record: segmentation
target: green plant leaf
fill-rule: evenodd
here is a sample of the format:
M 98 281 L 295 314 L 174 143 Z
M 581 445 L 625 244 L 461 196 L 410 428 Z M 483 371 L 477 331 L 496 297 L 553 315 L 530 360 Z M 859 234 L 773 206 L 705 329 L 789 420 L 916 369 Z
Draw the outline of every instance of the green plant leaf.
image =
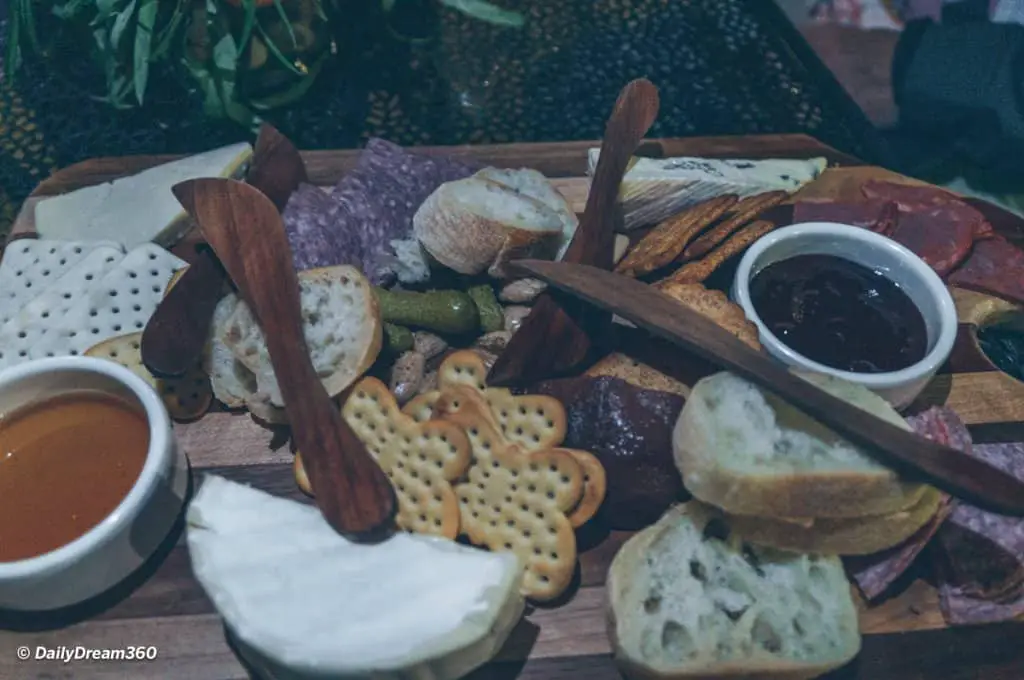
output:
M 397 0 L 381 0 L 382 9 L 386 14 L 392 11 Z
M 263 29 L 261 25 L 257 22 L 257 29 L 259 33 L 271 54 L 283 65 L 295 74 L 299 76 L 307 75 L 300 70 L 289 60 L 284 56 Z
M 250 40 L 256 19 L 256 0 L 242 0 L 245 10 L 245 14 L 243 26 L 239 42 L 237 48 L 237 57 L 241 58 L 242 54 L 246 48 Z
M 117 7 L 124 0 L 95 0 L 96 15 L 90 24 L 92 26 L 98 26 L 104 24 L 112 15 Z
M 23 26 L 28 45 L 34 52 L 39 52 L 39 42 L 38 35 L 36 31 L 36 19 L 33 4 L 33 0 L 21 0 L 14 5 L 23 7 Z
M 130 0 L 128 6 L 118 14 L 110 31 L 110 44 L 114 51 L 118 51 L 121 46 L 121 40 L 130 23 L 134 25 L 135 12 L 137 0 Z
M 316 77 L 322 69 L 330 55 L 325 53 L 313 65 L 306 76 L 289 87 L 282 91 L 259 99 L 254 99 L 250 103 L 255 110 L 268 110 L 292 103 L 306 93 L 315 81 Z
M 21 64 L 20 35 L 20 23 L 13 15 L 8 22 L 8 30 L 4 68 L 6 77 L 13 79 L 14 75 Z
M 517 28 L 522 26 L 525 22 L 525 16 L 518 12 L 504 9 L 485 0 L 441 0 L 441 3 L 445 6 L 458 11 L 466 15 L 492 24 Z
M 143 0 L 139 8 L 135 39 L 133 62 L 134 69 L 133 74 L 134 88 L 137 101 L 142 105 L 147 84 L 153 35 L 158 7 L 158 0 Z
M 284 24 L 288 32 L 293 47 L 297 48 L 297 40 L 290 20 L 280 0 L 273 0 L 276 9 L 280 19 Z
M 151 61 L 155 62 L 165 57 L 169 52 L 172 46 L 175 42 L 179 29 L 185 16 L 180 0 L 173 12 L 158 35 L 155 46 L 152 50 L 151 57 Z
M 70 0 L 62 5 L 54 5 L 51 10 L 54 16 L 63 20 L 70 20 L 75 18 L 87 9 L 90 9 L 96 5 L 95 0 Z

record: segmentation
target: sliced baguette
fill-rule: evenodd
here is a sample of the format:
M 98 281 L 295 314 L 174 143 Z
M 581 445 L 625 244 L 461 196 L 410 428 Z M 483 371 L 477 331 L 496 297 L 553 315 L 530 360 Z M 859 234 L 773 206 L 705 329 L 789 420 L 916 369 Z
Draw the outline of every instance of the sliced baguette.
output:
M 917 503 L 906 509 L 884 515 L 849 518 L 818 518 L 801 521 L 790 519 L 728 515 L 728 521 L 737 533 L 751 542 L 784 550 L 845 555 L 864 555 L 873 554 L 903 543 L 929 521 L 939 509 L 944 495 L 936 489 L 928 488 Z
M 376 298 L 368 281 L 357 269 L 346 265 L 307 270 L 299 274 L 300 294 L 305 337 L 313 364 L 330 396 L 336 396 L 365 372 L 377 357 L 382 345 L 383 327 Z M 255 397 L 246 400 L 246 405 L 251 407 L 251 400 L 269 402 L 270 406 L 281 408 L 284 404 L 262 332 L 247 305 L 239 300 L 227 319 L 213 330 L 230 352 L 256 379 Z M 221 377 L 220 389 L 237 395 L 238 383 L 228 383 L 236 368 L 228 368 L 226 355 L 216 360 Z M 248 383 L 242 379 L 243 388 L 247 391 Z
M 659 521 L 628 540 L 613 560 L 607 580 L 609 633 L 616 661 L 626 676 L 633 679 L 734 678 L 793 680 L 815 677 L 845 664 L 859 652 L 860 640 L 856 607 L 838 557 L 784 552 L 745 543 L 734 535 L 723 516 L 712 508 L 693 502 L 672 507 Z
M 476 177 L 501 184 L 518 193 L 539 201 L 558 214 L 562 225 L 562 238 L 555 258 L 560 260 L 571 241 L 578 225 L 578 219 L 567 200 L 550 182 L 543 174 L 536 170 L 528 168 L 512 169 L 503 169 L 489 167 L 476 172 Z
M 687 489 L 700 500 L 737 515 L 791 518 L 838 518 L 890 514 L 918 504 L 926 486 L 903 483 L 894 472 L 780 399 L 729 373 L 719 373 L 701 380 L 694 386 L 676 424 L 673 435 L 674 457 Z M 891 423 L 910 429 L 898 413 L 882 398 L 863 387 L 821 374 L 797 373 L 828 392 Z
M 500 183 L 478 177 L 445 183 L 427 198 L 414 215 L 413 232 L 426 251 L 442 265 L 462 274 L 473 275 L 486 271 L 496 278 L 505 278 L 505 265 L 512 259 L 527 257 L 553 259 L 560 245 L 563 232 L 562 216 L 542 202 Z

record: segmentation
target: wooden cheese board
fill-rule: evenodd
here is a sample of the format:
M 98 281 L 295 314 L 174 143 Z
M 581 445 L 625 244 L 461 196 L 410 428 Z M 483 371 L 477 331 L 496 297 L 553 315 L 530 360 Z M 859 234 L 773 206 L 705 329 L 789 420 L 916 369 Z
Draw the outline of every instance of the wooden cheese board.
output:
M 55 617 L 0 612 L 0 678 L 76 677 L 191 678 L 229 679 L 250 677 L 226 640 L 219 616 L 191 574 L 189 558 L 179 527 L 144 569 L 102 600 Z M 1009 623 L 980 627 L 946 628 L 935 591 L 924 579 L 909 577 L 893 597 L 861 610 L 864 649 L 854 662 L 829 678 L 1018 678 L 1024 673 L 1024 623 Z M 554 606 L 538 606 L 522 621 L 494 662 L 474 673 L 473 678 L 618 678 L 605 632 L 604 579 L 611 559 L 630 533 L 614 532 L 581 548 L 578 584 L 567 599 Z M 953 290 L 961 325 L 954 355 L 921 396 L 916 406 L 947 405 L 957 411 L 979 441 L 1024 441 L 1024 384 L 999 371 L 979 350 L 973 330 L 992 316 L 1015 310 L 1013 305 L 976 292 Z M 287 428 L 258 426 L 248 415 L 214 410 L 195 422 L 175 425 L 179 443 L 189 457 L 194 482 L 207 472 L 287 497 L 303 499 L 295 484 Z M 831 167 L 801 193 L 803 198 L 849 198 L 865 178 L 892 179 L 892 173 L 865 165 L 804 135 L 647 140 L 641 147 L 641 155 L 765 158 L 826 156 Z M 547 175 L 579 214 L 587 197 L 586 152 L 593 142 L 572 142 L 422 149 L 416 150 L 462 157 L 501 167 L 532 167 Z M 12 238 L 32 237 L 34 204 L 38 199 L 123 176 L 173 159 L 167 156 L 93 159 L 59 171 L 40 185 L 26 203 L 14 227 Z M 156 659 L 130 662 L 18 660 L 18 647 L 157 648 Z M 316 151 L 303 154 L 312 183 L 331 186 L 354 164 L 358 151 Z M 974 203 L 1002 235 L 1020 245 L 1024 240 L 1024 220 L 992 206 Z M 192 256 L 192 242 L 177 245 L 174 252 L 187 260 Z

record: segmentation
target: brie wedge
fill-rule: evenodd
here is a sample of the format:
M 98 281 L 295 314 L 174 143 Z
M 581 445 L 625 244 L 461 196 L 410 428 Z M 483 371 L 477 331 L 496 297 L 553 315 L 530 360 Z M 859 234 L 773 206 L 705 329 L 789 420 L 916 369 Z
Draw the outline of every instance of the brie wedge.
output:
M 629 231 L 643 226 L 656 224 L 692 205 L 720 195 L 733 194 L 743 197 L 771 191 L 782 190 L 792 193 L 819 176 L 828 164 L 822 157 L 805 160 L 783 159 L 752 160 L 734 159 L 709 159 L 690 157 L 658 159 L 633 157 L 620 187 L 620 200 L 623 210 L 623 229 Z M 600 150 L 592 147 L 588 154 L 588 173 L 592 176 L 595 171 Z
M 115 241 L 130 249 L 152 240 L 161 246 L 169 247 L 182 237 L 189 226 L 189 221 L 170 188 L 179 182 L 206 177 L 236 177 L 242 175 L 252 154 L 252 147 L 247 143 L 238 143 L 156 166 L 139 173 L 102 184 L 87 187 L 40 201 L 35 208 L 35 226 L 40 238 L 62 240 Z
M 252 665 L 274 678 L 408 678 L 455 679 L 486 663 L 497 652 L 522 614 L 524 603 L 519 591 L 522 568 L 512 553 L 490 553 L 437 538 L 400 533 L 379 544 L 353 544 L 335 533 L 312 506 L 281 498 L 214 476 L 206 476 L 187 513 L 187 538 L 194 574 L 223 618 L 241 655 Z

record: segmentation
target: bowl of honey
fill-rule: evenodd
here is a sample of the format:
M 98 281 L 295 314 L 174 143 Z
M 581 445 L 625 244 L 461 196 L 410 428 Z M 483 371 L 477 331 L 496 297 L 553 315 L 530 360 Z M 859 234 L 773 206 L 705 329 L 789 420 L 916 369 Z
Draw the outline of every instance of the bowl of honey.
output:
M 758 329 L 761 343 L 768 353 L 790 366 L 836 376 L 863 385 L 889 401 L 896 408 L 907 407 L 946 361 L 954 346 L 958 322 L 954 302 L 942 279 L 917 255 L 893 240 L 862 228 L 836 223 L 818 222 L 797 224 L 776 230 L 752 244 L 740 261 L 730 293 Z
M 183 507 L 188 486 L 188 464 L 175 442 L 171 420 L 158 394 L 132 371 L 107 360 L 82 357 L 61 357 L 28 362 L 0 372 L 0 608 L 27 611 L 51 610 L 78 604 L 110 589 L 140 567 L 153 554 L 171 531 Z

